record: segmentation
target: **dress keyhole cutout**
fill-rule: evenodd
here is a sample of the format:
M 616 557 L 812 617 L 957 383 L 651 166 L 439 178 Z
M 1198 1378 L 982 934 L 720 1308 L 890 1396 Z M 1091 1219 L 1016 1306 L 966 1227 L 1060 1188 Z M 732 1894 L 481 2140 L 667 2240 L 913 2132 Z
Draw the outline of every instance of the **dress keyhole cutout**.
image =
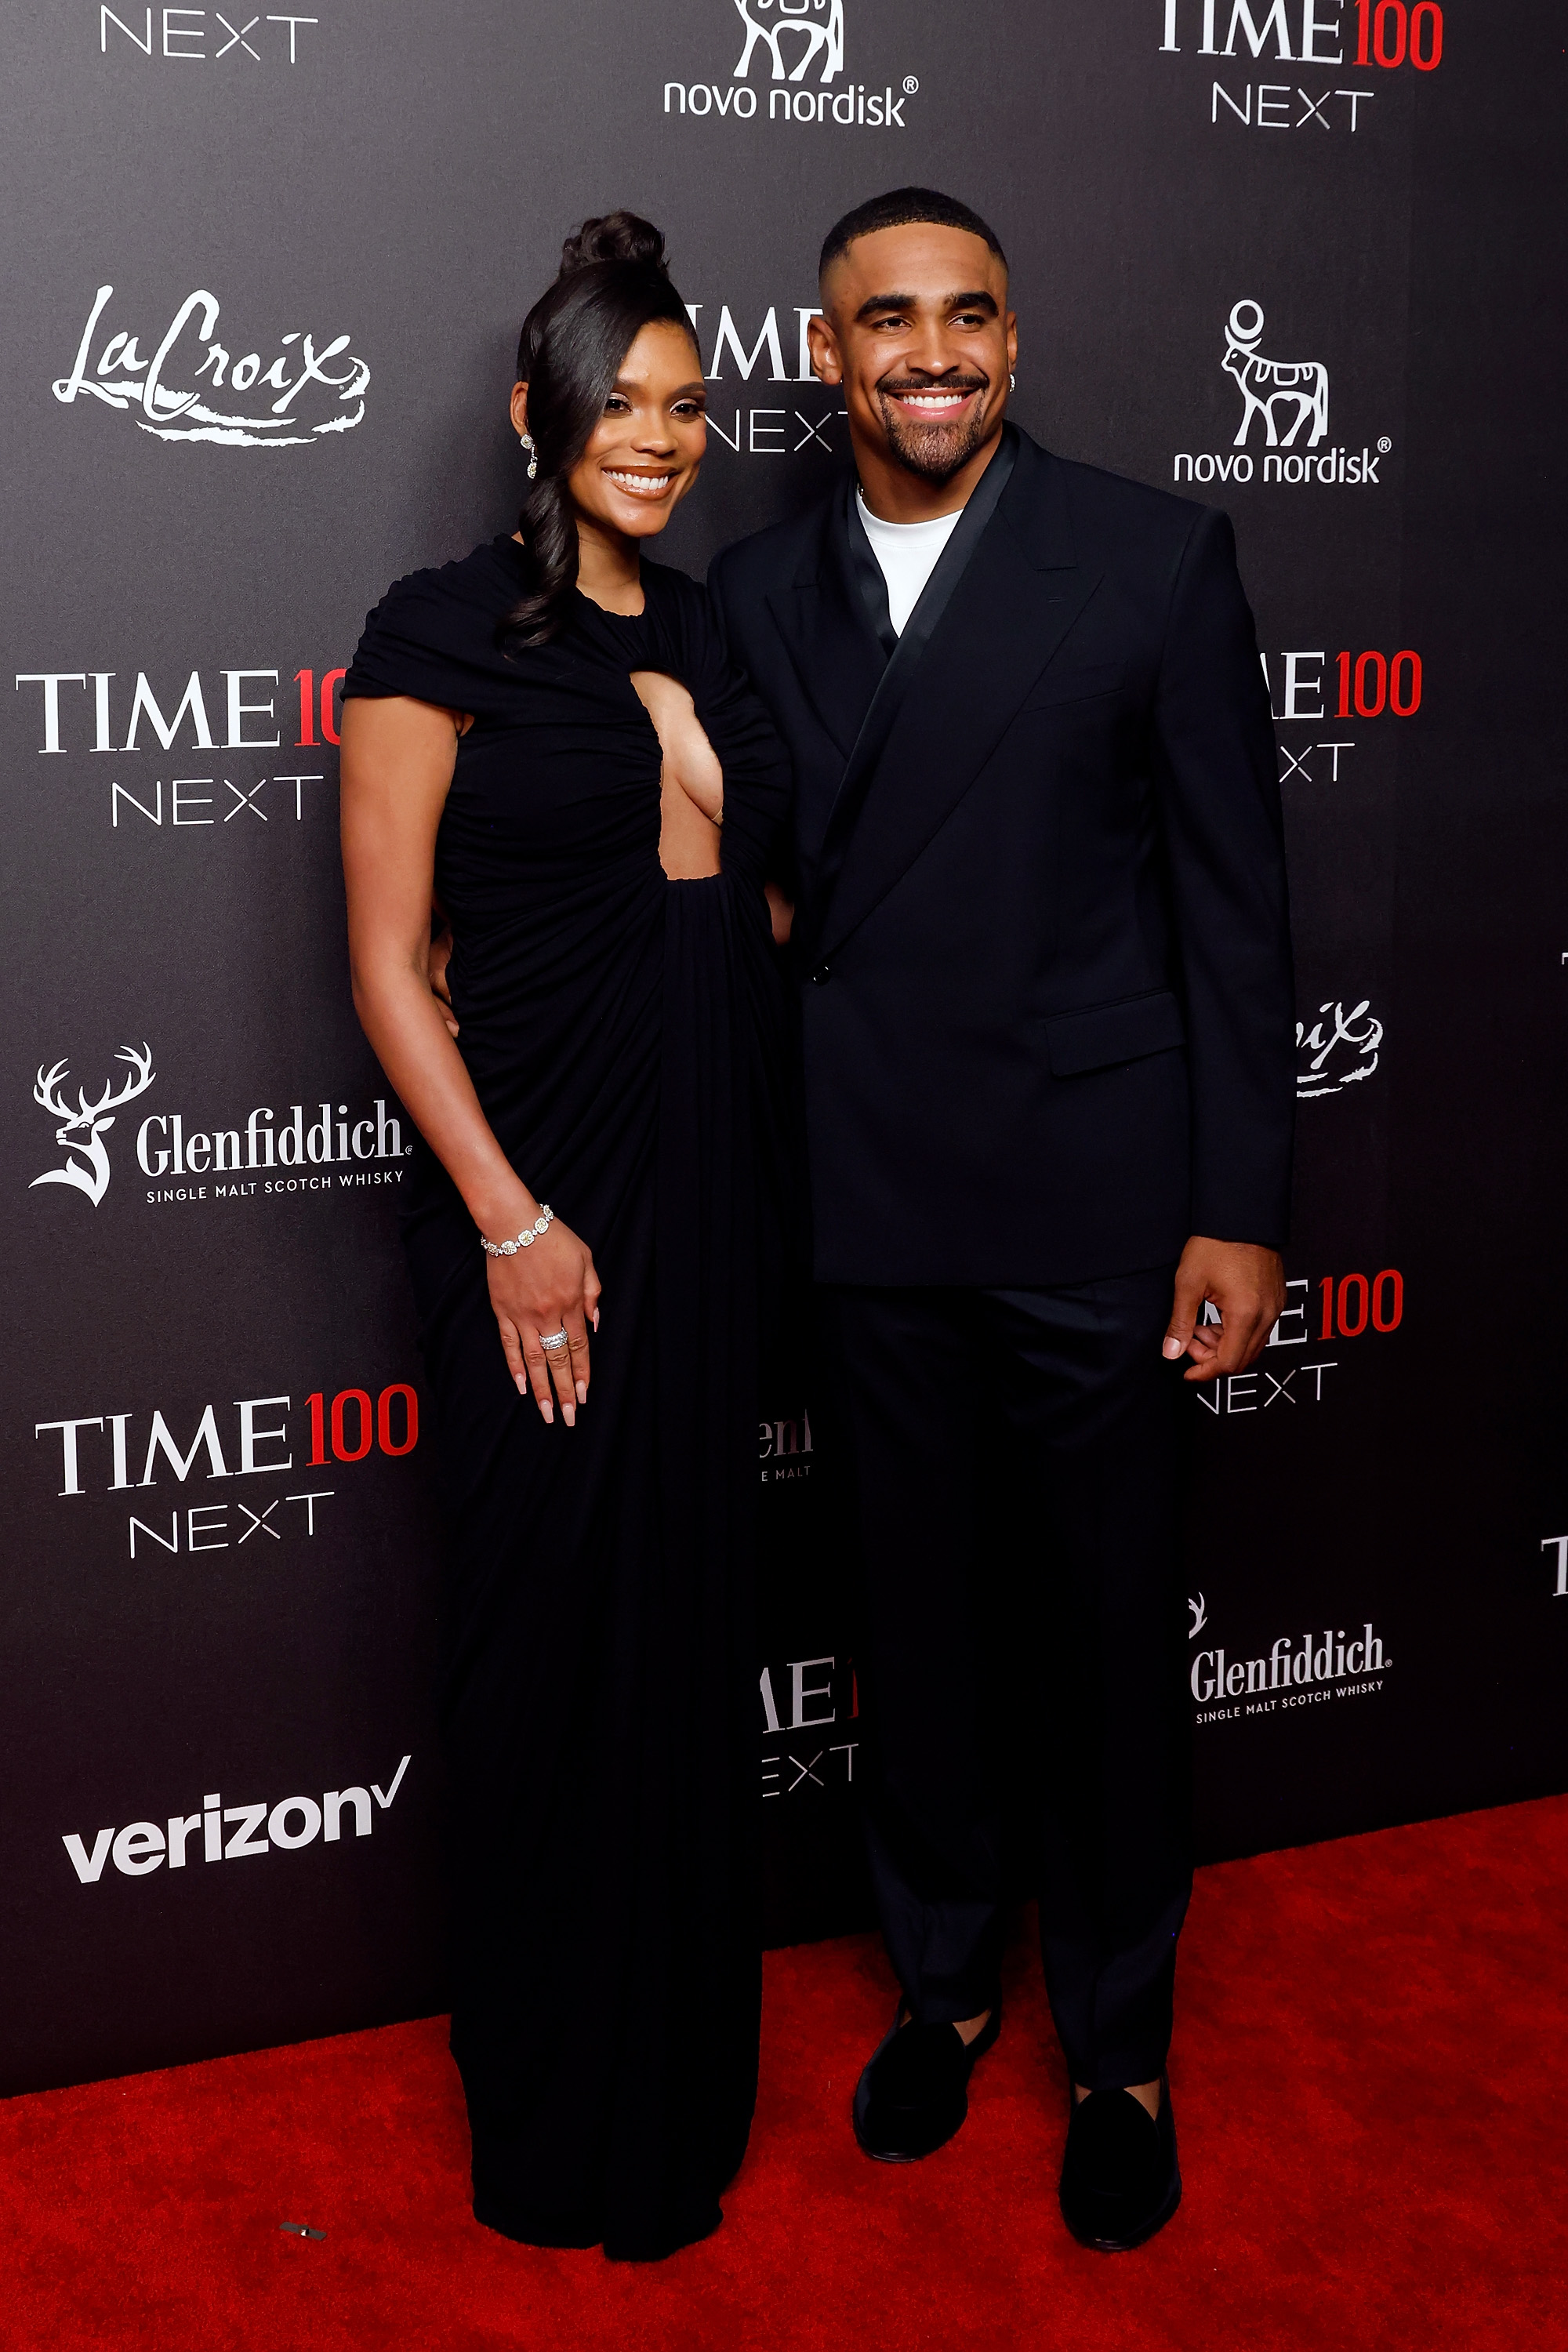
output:
M 679 680 L 660 671 L 642 670 L 630 673 L 630 681 L 656 728 L 662 752 L 659 863 L 668 880 L 711 878 L 721 872 L 720 838 L 723 807 L 723 769 L 697 716 L 690 693 Z

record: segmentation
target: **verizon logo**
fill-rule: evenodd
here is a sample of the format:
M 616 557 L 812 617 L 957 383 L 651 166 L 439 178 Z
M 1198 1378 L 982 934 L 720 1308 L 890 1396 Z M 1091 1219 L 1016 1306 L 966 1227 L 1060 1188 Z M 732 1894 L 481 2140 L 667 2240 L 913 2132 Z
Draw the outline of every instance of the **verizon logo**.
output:
M 199 1812 L 99 1829 L 89 1850 L 81 1833 L 64 1833 L 62 1841 L 80 1885 L 97 1884 L 110 1860 L 120 1874 L 141 1878 L 166 1864 L 171 1870 L 184 1868 L 197 1850 L 205 1864 L 300 1850 L 321 1837 L 323 1843 L 341 1842 L 345 1813 L 352 1817 L 356 1838 L 373 1834 L 373 1808 L 390 1809 L 412 1757 L 405 1754 L 385 1792 L 377 1783 L 326 1791 L 320 1800 L 300 1794 L 269 1805 L 264 1801 L 225 1807 L 218 1792 L 205 1796 Z

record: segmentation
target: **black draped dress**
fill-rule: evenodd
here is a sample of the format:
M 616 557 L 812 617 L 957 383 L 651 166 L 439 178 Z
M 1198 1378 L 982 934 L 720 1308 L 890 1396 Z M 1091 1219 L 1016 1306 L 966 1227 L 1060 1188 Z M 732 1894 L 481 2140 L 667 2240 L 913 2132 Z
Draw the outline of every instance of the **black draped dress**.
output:
M 455 934 L 449 980 L 461 1050 L 490 1126 L 522 1179 L 591 1246 L 604 1287 L 590 1400 L 574 1429 L 546 1423 L 507 1373 L 474 1223 L 434 1154 L 420 1147 L 405 1223 L 452 1537 L 443 1717 L 455 1775 L 453 2049 L 468 2099 L 476 2216 L 516 2240 L 653 2258 L 710 2232 L 746 2144 L 755 2090 L 761 1979 L 752 1851 L 757 1804 L 751 1573 L 759 1263 L 770 1258 L 781 997 L 763 887 L 764 859 L 786 804 L 787 768 L 766 718 L 726 662 L 701 589 L 678 572 L 645 563 L 643 615 L 611 616 L 580 593 L 557 640 L 510 655 L 497 646 L 497 622 L 521 593 L 521 549 L 506 537 L 398 583 L 368 618 L 344 694 L 405 695 L 471 714 L 438 833 L 435 879 Z M 685 683 L 724 771 L 721 874 L 668 882 L 658 863 L 661 746 L 628 673 L 666 671 Z

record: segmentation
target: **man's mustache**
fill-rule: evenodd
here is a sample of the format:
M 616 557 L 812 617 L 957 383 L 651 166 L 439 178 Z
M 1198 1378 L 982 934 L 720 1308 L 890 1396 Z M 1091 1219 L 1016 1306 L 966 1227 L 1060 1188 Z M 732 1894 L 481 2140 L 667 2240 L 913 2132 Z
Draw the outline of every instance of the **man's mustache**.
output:
M 895 396 L 914 393 L 984 391 L 989 387 L 990 379 L 983 373 L 936 377 L 887 377 L 879 381 L 876 388 L 879 394 Z

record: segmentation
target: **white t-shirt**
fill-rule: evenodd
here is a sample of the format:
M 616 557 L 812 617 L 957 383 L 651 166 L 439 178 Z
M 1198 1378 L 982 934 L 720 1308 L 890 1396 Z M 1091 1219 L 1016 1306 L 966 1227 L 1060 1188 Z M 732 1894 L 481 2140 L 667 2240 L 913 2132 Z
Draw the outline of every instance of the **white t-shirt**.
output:
M 858 488 L 858 514 L 886 582 L 891 625 L 900 636 L 958 521 L 963 509 L 931 520 L 910 524 L 889 523 L 872 515 Z

